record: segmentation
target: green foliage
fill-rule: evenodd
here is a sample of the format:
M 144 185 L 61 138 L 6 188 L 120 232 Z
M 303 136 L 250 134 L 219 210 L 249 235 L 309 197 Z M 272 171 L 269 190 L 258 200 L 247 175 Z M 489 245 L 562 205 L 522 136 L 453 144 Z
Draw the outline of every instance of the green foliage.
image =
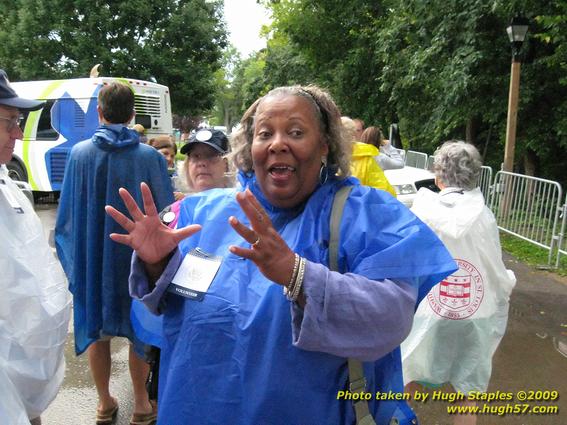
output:
M 267 51 L 264 54 L 264 78 L 266 82 L 266 88 L 271 89 L 280 86 L 285 86 L 297 84 L 307 85 L 318 82 L 317 75 L 308 59 L 294 43 L 286 39 L 281 36 L 277 36 L 270 40 Z
M 215 72 L 215 85 L 217 89 L 214 106 L 209 117 L 209 121 L 211 125 L 224 125 L 230 130 L 238 121 L 240 117 L 236 94 L 232 81 L 234 78 L 235 67 L 241 60 L 240 55 L 234 46 L 229 46 L 224 52 L 222 62 L 222 68 Z
M 304 61 L 303 72 L 289 73 L 300 75 L 295 81 L 304 83 L 315 82 L 329 89 L 342 109 L 343 114 L 362 118 L 368 123 L 378 124 L 393 116 L 392 110 L 385 107 L 387 98 L 379 89 L 378 79 L 383 63 L 382 59 L 374 54 L 373 48 L 375 32 L 379 25 L 379 19 L 384 13 L 381 3 L 358 0 L 349 2 L 348 7 L 340 0 L 296 0 L 270 3 L 274 17 L 273 29 L 275 36 L 283 40 L 288 39 L 292 51 Z M 280 73 L 285 72 L 286 61 L 278 61 Z M 272 55 L 274 46 L 270 44 L 268 50 L 268 56 Z M 272 83 L 272 74 L 267 77 Z M 276 46 L 282 51 L 282 45 Z M 296 68 L 298 63 L 292 63 Z
M 213 74 L 220 68 L 221 51 L 226 44 L 226 32 L 222 18 L 222 2 L 218 0 L 164 0 L 157 2 L 149 0 L 122 0 L 110 2 L 95 0 L 18 0 L 4 3 L 0 17 L 0 62 L 7 70 L 13 80 L 85 77 L 94 64 L 101 63 L 101 75 L 146 79 L 154 77 L 161 83 L 170 87 L 173 108 L 177 113 L 197 114 L 212 106 L 215 90 Z
M 463 0 L 422 2 L 417 0 L 402 1 L 388 17 L 388 24 L 379 34 L 381 41 L 378 53 L 391 58 L 381 78 L 382 90 L 390 93 L 390 101 L 394 102 L 411 147 L 430 152 L 442 141 L 451 138 L 466 139 L 465 126 L 477 123 L 476 138 L 470 141 L 480 145 L 480 134 L 492 126 L 496 127 L 496 134 L 501 134 L 505 128 L 508 70 L 510 60 L 508 43 L 504 31 L 506 21 L 493 12 L 490 4 L 482 0 Z
M 264 0 L 264 4 L 272 10 L 272 35 L 279 43 L 268 43 L 263 87 L 301 80 L 283 77 L 299 75 L 330 89 L 344 114 L 363 118 L 368 125 L 399 123 L 404 146 L 430 153 L 444 140 L 458 138 L 474 143 L 485 156 L 485 162 L 498 170 L 502 161 L 506 127 L 510 70 L 511 50 L 505 29 L 512 16 L 520 12 L 530 19 L 530 28 L 524 48 L 524 62 L 522 66 L 516 144 L 516 171 L 524 172 L 524 161 L 535 167 L 536 175 L 567 184 L 567 177 L 563 171 L 567 141 L 567 3 L 563 0 L 372 0 L 353 0 L 347 3 L 337 0 Z M 295 52 L 296 60 L 288 60 L 290 53 Z

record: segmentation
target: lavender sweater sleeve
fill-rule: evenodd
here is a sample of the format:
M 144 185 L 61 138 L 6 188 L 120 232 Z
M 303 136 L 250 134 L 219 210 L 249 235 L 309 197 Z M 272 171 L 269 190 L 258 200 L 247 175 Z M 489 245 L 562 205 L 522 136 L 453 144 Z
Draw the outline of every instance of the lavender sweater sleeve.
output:
M 176 249 L 159 279 L 155 284 L 155 288 L 151 290 L 145 270 L 144 265 L 135 252 L 133 254 L 131 264 L 131 271 L 129 279 L 129 291 L 132 298 L 141 300 L 152 313 L 157 314 L 161 314 L 160 308 L 163 296 L 168 286 L 171 282 L 182 261 L 182 256 L 180 250 Z
M 417 290 L 407 283 L 397 280 L 371 280 L 359 275 L 349 273 L 343 274 L 332 271 L 320 264 L 307 262 L 303 285 L 303 289 L 307 302 L 303 310 L 294 302 L 291 306 L 293 343 L 296 347 L 311 351 L 320 351 L 343 357 L 351 357 L 364 361 L 373 361 L 388 353 L 400 345 L 411 329 L 417 295 Z

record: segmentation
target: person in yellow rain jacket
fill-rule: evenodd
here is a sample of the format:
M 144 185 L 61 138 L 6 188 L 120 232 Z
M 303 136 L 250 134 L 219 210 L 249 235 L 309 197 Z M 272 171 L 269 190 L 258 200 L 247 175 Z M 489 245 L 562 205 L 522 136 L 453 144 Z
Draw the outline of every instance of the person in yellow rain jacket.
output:
M 352 175 L 360 180 L 361 184 L 377 188 L 389 192 L 392 196 L 396 197 L 396 192 L 387 179 L 383 171 L 374 159 L 375 156 L 379 155 L 379 150 L 375 146 L 357 141 L 353 141 L 353 147 L 351 165 L 351 169 Z M 341 120 L 346 132 L 351 132 L 354 139 L 354 134 L 355 126 L 353 120 L 347 117 L 342 117 Z

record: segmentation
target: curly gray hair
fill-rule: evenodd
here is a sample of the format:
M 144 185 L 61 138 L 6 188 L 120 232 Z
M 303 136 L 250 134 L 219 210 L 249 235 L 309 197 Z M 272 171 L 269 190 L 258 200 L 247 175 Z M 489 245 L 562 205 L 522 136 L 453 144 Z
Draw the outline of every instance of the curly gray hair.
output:
M 433 170 L 435 174 L 443 183 L 446 187 L 457 187 L 466 190 L 473 190 L 477 185 L 481 170 L 482 164 L 481 156 L 476 148 L 472 144 L 461 141 L 452 140 L 446 142 L 439 148 L 435 151 L 434 156 Z
M 312 106 L 315 115 L 320 125 L 320 129 L 324 143 L 328 144 L 329 152 L 327 162 L 331 175 L 338 173 L 341 179 L 350 175 L 350 160 L 352 153 L 352 142 L 345 135 L 341 121 L 340 111 L 329 94 L 315 85 L 304 86 L 296 85 L 275 88 L 255 101 L 244 114 L 240 122 L 240 127 L 231 135 L 231 143 L 232 151 L 229 155 L 236 168 L 244 172 L 252 172 L 253 164 L 251 150 L 254 132 L 256 112 L 263 101 L 268 98 L 292 96 L 297 96 L 307 99 Z

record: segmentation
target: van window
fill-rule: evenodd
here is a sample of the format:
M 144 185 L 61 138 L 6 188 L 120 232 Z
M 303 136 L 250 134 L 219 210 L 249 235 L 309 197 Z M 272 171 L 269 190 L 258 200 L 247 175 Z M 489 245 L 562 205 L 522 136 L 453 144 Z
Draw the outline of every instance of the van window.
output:
M 41 140 L 58 140 L 59 134 L 51 125 L 51 110 L 55 101 L 56 100 L 48 100 L 42 110 L 41 113 L 36 134 L 36 139 Z
M 136 114 L 135 117 L 135 124 L 141 124 L 147 130 L 151 128 L 152 128 L 152 123 L 151 116 L 143 114 Z

